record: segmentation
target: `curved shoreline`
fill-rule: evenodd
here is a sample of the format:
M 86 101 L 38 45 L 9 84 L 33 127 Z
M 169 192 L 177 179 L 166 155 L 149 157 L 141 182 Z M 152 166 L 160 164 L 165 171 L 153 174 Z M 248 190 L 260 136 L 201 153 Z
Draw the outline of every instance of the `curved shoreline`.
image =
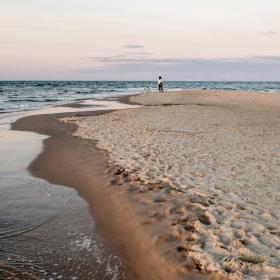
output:
M 245 94 L 238 92 L 230 94 L 222 91 L 189 91 L 172 93 L 139 95 L 129 99 L 140 104 L 149 106 L 135 110 L 116 111 L 102 116 L 77 118 L 73 117 L 62 119 L 67 123 L 79 125 L 74 135 L 83 139 L 96 140 L 98 148 L 106 150 L 111 164 L 119 164 L 133 180 L 133 190 L 143 195 L 139 202 L 150 206 L 155 202 L 160 203 L 151 211 L 146 213 L 146 222 L 160 226 L 163 219 L 166 224 L 160 228 L 166 232 L 165 236 L 170 238 L 165 240 L 174 256 L 178 253 L 187 260 L 191 256 L 201 272 L 219 271 L 232 279 L 255 278 L 267 277 L 272 280 L 279 272 L 279 208 L 278 202 L 279 162 L 277 158 L 279 126 L 277 120 L 279 116 L 279 94 L 261 95 L 253 93 Z M 159 197 L 152 197 L 158 186 L 164 186 L 163 191 L 158 191 Z M 183 268 L 184 264 L 183 258 L 179 261 Z M 140 187 L 135 185 L 135 181 L 139 182 Z M 181 198 L 177 193 L 182 190 Z M 170 193 L 166 197 L 164 191 Z
M 29 116 L 21 119 L 12 125 L 12 129 L 32 131 L 52 136 L 44 141 L 44 150 L 31 164 L 29 168 L 33 175 L 47 180 L 52 183 L 65 185 L 75 188 L 88 203 L 97 225 L 98 230 L 121 255 L 126 265 L 127 279 L 225 279 L 214 273 L 202 275 L 199 271 L 199 266 L 190 259 L 187 265 L 182 266 L 180 262 L 181 255 L 173 252 L 176 248 L 171 240 L 167 240 L 166 232 L 164 232 L 164 220 L 158 211 L 160 203 L 152 203 L 156 196 L 161 195 L 167 201 L 169 196 L 168 191 L 161 186 L 153 186 L 149 192 L 141 190 L 143 183 L 130 181 L 129 177 L 118 171 L 118 167 L 108 165 L 106 152 L 96 149 L 94 141 L 80 139 L 72 136 L 77 126 L 61 123 L 57 118 L 72 116 L 84 116 L 102 114 L 106 112 L 77 113 Z M 192 273 L 188 272 L 188 268 L 197 271 Z M 166 211 L 164 204 L 160 211 Z M 156 213 L 159 217 L 153 217 Z M 134 187 L 138 192 L 133 191 Z

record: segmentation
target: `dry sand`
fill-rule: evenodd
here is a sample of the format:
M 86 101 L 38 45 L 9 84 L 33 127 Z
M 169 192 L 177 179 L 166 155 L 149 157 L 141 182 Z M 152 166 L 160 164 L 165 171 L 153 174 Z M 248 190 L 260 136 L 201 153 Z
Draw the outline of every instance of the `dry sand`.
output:
M 108 151 L 111 163 L 123 166 L 134 179 L 141 180 L 146 184 L 153 183 L 166 182 L 179 192 L 180 204 L 174 206 L 164 218 L 171 222 L 170 226 L 174 238 L 182 242 L 188 241 L 189 249 L 177 247 L 178 251 L 184 251 L 200 264 L 200 271 L 219 271 L 234 279 L 280 279 L 280 127 L 279 118 L 280 94 L 231 93 L 219 91 L 188 91 L 159 94 L 147 94 L 129 98 L 131 102 L 144 105 L 155 105 L 142 108 L 114 112 L 100 116 L 67 118 L 63 120 L 80 126 L 74 135 L 88 139 L 95 139 L 99 148 Z M 183 213 L 187 210 L 193 212 L 197 218 L 189 230 L 183 222 L 176 222 L 168 216 L 172 211 Z M 190 237 L 182 233 L 186 230 L 192 233 Z M 157 197 L 159 203 L 164 203 L 164 199 Z
M 161 184 L 144 184 L 140 181 L 132 180 L 124 170 L 114 165 L 108 165 L 108 156 L 106 152 L 96 148 L 95 141 L 81 139 L 72 135 L 78 127 L 58 121 L 63 117 L 91 116 L 103 113 L 94 111 L 85 113 L 48 114 L 30 116 L 20 119 L 13 125 L 13 129 L 31 131 L 51 136 L 44 141 L 44 148 L 42 152 L 31 164 L 28 168 L 33 175 L 49 181 L 54 184 L 63 185 L 75 188 L 88 203 L 98 231 L 121 255 L 125 265 L 125 279 L 132 280 L 184 280 L 188 279 L 197 280 L 225 280 L 219 274 L 208 271 L 202 274 L 199 264 L 195 264 L 191 258 L 187 257 L 186 252 L 188 244 L 170 236 L 170 224 L 183 224 L 188 229 L 192 227 L 195 219 L 190 212 L 184 214 L 179 206 L 180 200 L 168 186 Z M 97 268 L 91 263 L 93 272 L 97 269 L 106 279 L 105 271 Z M 114 272 L 118 267 L 108 267 Z M 80 258 L 82 262 L 79 266 L 84 265 L 84 261 Z M 81 279 L 88 279 L 84 275 Z M 94 247 L 94 252 L 99 254 Z

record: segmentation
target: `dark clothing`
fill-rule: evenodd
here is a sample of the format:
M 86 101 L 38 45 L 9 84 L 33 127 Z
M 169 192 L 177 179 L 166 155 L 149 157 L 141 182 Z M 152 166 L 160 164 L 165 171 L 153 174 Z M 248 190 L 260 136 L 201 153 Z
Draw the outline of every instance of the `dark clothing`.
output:
M 164 93 L 163 92 L 163 84 L 161 82 L 158 86 L 159 93 L 160 92 Z

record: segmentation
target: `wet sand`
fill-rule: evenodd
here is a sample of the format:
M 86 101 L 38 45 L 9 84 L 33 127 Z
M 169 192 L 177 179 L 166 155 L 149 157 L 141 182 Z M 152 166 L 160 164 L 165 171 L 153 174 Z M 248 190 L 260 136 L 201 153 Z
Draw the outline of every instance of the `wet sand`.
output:
M 29 132 L 9 130 L 9 124 L 12 118 L 1 118 L 0 123 L 0 223 L 0 279 L 88 279 L 110 280 L 115 279 L 124 279 L 124 267 L 118 254 L 109 246 L 107 242 L 96 233 L 96 225 L 88 209 L 88 205 L 78 194 L 76 190 L 60 185 L 51 184 L 42 179 L 31 176 L 27 169 L 28 165 L 43 149 L 42 141 L 49 136 Z

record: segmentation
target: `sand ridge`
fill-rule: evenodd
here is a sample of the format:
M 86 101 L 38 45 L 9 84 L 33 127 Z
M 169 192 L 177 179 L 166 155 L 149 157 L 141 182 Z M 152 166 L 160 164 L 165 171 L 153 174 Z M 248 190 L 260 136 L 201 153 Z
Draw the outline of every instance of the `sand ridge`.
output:
M 147 94 L 129 98 L 132 102 L 151 106 L 143 108 L 113 112 L 104 116 L 73 118 L 63 120 L 80 125 L 75 135 L 87 139 L 97 139 L 98 147 L 109 152 L 111 162 L 122 166 L 131 174 L 147 183 L 165 182 L 181 192 L 186 208 L 190 204 L 198 216 L 194 226 L 192 250 L 188 254 L 199 261 L 206 270 L 217 270 L 237 279 L 278 279 L 280 272 L 280 213 L 279 202 L 280 162 L 279 113 L 280 97 L 276 94 L 232 93 L 217 91 L 189 91 L 160 94 Z M 182 224 L 174 225 L 175 235 L 180 236 Z M 171 106 L 159 106 L 163 104 Z

